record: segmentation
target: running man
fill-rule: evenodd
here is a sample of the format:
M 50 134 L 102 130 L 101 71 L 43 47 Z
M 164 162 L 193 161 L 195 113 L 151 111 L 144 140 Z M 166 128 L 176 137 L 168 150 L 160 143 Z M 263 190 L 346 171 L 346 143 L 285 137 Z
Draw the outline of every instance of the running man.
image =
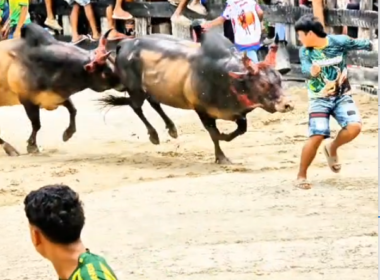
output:
M 207 22 L 201 25 L 206 30 L 222 24 L 227 20 L 231 20 L 234 31 L 235 45 L 239 52 L 247 52 L 247 56 L 255 63 L 258 63 L 257 51 L 261 45 L 260 41 L 262 30 L 261 22 L 264 14 L 260 7 L 255 0 L 228 0 L 226 8 L 221 16 L 210 22 Z
M 117 280 L 116 276 L 103 257 L 91 253 L 84 245 L 81 240 L 81 234 L 85 221 L 84 211 L 80 200 L 78 194 L 69 187 L 64 185 L 48 185 L 29 193 L 24 200 L 24 205 L 25 211 L 29 224 L 32 243 L 39 254 L 50 261 L 55 269 L 60 280 L 91 280 L 95 279 L 100 280 Z
M 338 157 L 337 150 L 340 146 L 350 142 L 358 136 L 361 130 L 361 118 L 357 107 L 354 102 L 350 93 L 351 88 L 347 76 L 347 72 L 346 59 L 348 51 L 359 50 L 372 50 L 372 43 L 368 40 L 363 40 L 353 39 L 345 35 L 327 35 L 324 30 L 323 26 L 319 20 L 311 15 L 305 15 L 298 20 L 295 25 L 296 31 L 303 46 L 300 50 L 300 56 L 302 72 L 309 75 L 307 83 L 309 99 L 309 137 L 302 151 L 299 172 L 297 178 L 297 186 L 306 189 L 312 188 L 307 179 L 307 171 L 315 156 L 317 151 L 323 140 L 330 137 L 330 125 L 329 127 L 330 116 L 333 116 L 342 128 L 334 140 L 327 142 L 324 147 L 324 153 L 327 159 L 328 164 L 332 172 L 339 173 L 341 169 L 341 165 Z

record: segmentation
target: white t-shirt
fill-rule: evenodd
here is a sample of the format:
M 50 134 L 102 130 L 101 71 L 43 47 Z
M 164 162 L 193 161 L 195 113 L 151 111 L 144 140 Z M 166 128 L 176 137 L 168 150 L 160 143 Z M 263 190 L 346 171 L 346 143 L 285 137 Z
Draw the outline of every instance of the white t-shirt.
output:
M 234 31 L 235 37 L 235 43 L 239 49 L 246 49 L 252 46 L 260 45 L 261 31 L 261 25 L 260 20 L 258 16 L 257 9 L 261 9 L 260 8 L 255 0 L 228 0 L 226 8 L 222 15 L 226 20 L 231 20 Z

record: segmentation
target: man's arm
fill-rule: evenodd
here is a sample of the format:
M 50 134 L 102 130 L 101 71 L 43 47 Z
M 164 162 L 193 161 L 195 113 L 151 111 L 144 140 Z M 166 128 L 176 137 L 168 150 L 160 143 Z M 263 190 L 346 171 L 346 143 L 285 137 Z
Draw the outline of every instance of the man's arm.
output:
M 264 16 L 264 13 L 259 4 L 256 3 L 256 5 L 255 9 L 260 21 L 262 21 Z
M 346 51 L 353 51 L 364 50 L 371 51 L 372 49 L 372 44 L 370 40 L 366 39 L 353 39 L 346 35 L 336 35 L 336 39 L 338 40 L 340 44 L 345 50 Z
M 203 28 L 206 29 L 206 30 L 219 25 L 222 25 L 225 21 L 230 19 L 230 9 L 231 9 L 229 4 L 227 4 L 227 5 L 221 16 L 209 22 L 207 22 L 203 24 L 202 25 Z
M 20 34 L 21 30 L 21 28 L 24 24 L 27 18 L 29 6 L 29 0 L 19 0 L 17 4 L 21 6 L 21 11 L 20 15 L 19 20 L 16 27 L 15 32 L 16 37 Z

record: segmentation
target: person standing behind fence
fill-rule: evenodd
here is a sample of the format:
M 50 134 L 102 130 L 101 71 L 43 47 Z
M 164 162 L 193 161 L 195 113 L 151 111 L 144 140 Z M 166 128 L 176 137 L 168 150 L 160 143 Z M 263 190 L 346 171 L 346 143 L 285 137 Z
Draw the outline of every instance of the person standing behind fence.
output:
M 24 200 L 24 210 L 29 223 L 29 229 L 32 243 L 39 254 L 51 262 L 55 269 L 59 279 L 76 280 L 117 280 L 115 274 L 103 257 L 94 254 L 89 251 L 81 241 L 81 233 L 85 223 L 85 219 L 84 210 L 78 194 L 69 187 L 65 185 L 48 185 L 29 193 Z
M 77 44 L 85 40 L 89 39 L 95 41 L 99 40 L 100 34 L 97 28 L 95 17 L 93 11 L 90 0 L 65 0 L 68 4 L 72 6 L 72 10 L 70 16 L 70 20 L 72 31 L 72 43 Z M 92 36 L 88 35 L 89 36 L 83 35 L 79 35 L 78 30 L 78 24 L 80 8 L 81 6 L 84 7 L 85 14 L 89 24 L 92 32 Z
M 57 21 L 54 16 L 53 9 L 53 0 L 44 0 L 47 14 L 47 17 L 44 23 L 45 25 L 54 30 L 61 31 L 62 29 L 62 28 Z
M 222 15 L 210 22 L 203 23 L 202 26 L 206 30 L 222 24 L 227 20 L 231 20 L 234 32 L 235 45 L 240 52 L 247 52 L 247 56 L 254 62 L 258 62 L 257 51 L 261 45 L 260 41 L 262 30 L 262 26 L 261 22 L 263 18 L 263 12 L 255 0 L 228 0 L 227 5 Z
M 343 145 L 350 142 L 358 136 L 361 130 L 361 119 L 359 111 L 350 93 L 350 85 L 348 81 L 346 60 L 348 51 L 359 50 L 372 50 L 372 43 L 368 40 L 353 39 L 345 35 L 327 35 L 322 24 L 317 18 L 312 15 L 305 15 L 298 20 L 295 25 L 295 29 L 303 46 L 300 49 L 300 54 L 301 68 L 303 73 L 309 75 L 307 82 L 309 101 L 309 138 L 305 144 L 302 151 L 296 186 L 300 188 L 307 189 L 311 188 L 311 184 L 307 179 L 307 172 L 308 168 L 314 159 L 317 151 L 323 140 L 330 137 L 330 125 L 329 127 L 330 116 L 333 116 L 342 128 L 333 141 L 329 141 L 324 147 L 324 153 L 326 157 L 328 165 L 333 173 L 339 173 L 341 169 L 341 165 L 337 153 L 337 149 Z
M 21 28 L 26 25 L 31 23 L 30 17 L 28 9 L 29 9 L 29 0 L 9 0 L 10 22 L 9 33 L 8 38 L 10 39 L 15 38 L 19 38 L 21 34 Z

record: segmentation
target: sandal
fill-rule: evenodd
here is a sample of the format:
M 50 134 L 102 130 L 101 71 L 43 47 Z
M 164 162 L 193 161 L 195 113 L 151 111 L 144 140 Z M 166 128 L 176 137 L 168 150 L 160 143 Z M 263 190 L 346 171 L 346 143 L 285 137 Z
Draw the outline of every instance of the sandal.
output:
M 71 41 L 72 44 L 76 45 L 84 41 L 89 40 L 89 37 L 88 37 L 84 35 L 80 35 L 76 41 Z
M 294 182 L 295 187 L 306 190 L 309 189 L 311 189 L 312 186 L 310 182 L 305 178 L 300 178 L 298 179 L 297 179 L 295 183 Z
M 327 162 L 332 172 L 337 173 L 339 173 L 341 169 L 341 165 L 337 156 L 330 156 L 330 148 L 331 142 L 327 144 L 325 144 L 323 151 L 327 160 Z

